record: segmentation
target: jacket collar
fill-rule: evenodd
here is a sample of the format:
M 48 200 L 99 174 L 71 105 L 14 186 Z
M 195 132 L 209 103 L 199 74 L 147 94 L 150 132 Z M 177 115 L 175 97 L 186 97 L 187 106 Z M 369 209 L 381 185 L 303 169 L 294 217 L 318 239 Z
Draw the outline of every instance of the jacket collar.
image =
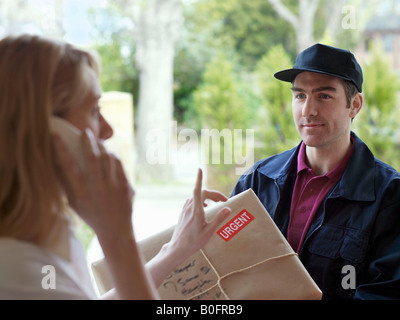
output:
M 332 191 L 330 197 L 342 197 L 356 201 L 375 201 L 375 196 L 374 179 L 375 157 L 362 140 L 353 132 L 350 133 L 354 138 L 354 150 L 351 158 L 342 178 Z M 280 184 L 285 182 L 289 173 L 297 170 L 297 156 L 300 149 L 301 142 L 297 147 L 271 158 L 268 165 L 259 167 L 258 171 L 268 177 L 275 180 Z
M 350 200 L 361 201 L 375 201 L 375 157 L 364 142 L 354 133 L 350 133 L 354 136 L 354 149 L 353 154 L 341 180 L 339 181 L 338 185 L 334 188 L 331 197 L 341 196 Z

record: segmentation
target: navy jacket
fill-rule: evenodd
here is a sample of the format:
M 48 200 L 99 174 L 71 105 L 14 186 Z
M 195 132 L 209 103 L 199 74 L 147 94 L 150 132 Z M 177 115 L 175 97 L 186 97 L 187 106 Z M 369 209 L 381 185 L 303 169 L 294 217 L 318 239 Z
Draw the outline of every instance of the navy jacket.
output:
M 329 193 L 315 215 L 299 253 L 301 261 L 323 293 L 323 299 L 400 299 L 400 174 L 390 166 L 375 158 L 362 140 L 352 133 L 355 138 L 353 155 L 342 177 Z M 286 237 L 290 213 L 291 199 L 297 172 L 297 157 L 300 145 L 293 149 L 260 161 L 238 180 L 232 195 L 237 194 L 249 188 L 253 189 L 281 231 Z M 356 288 L 352 288 L 353 279 L 355 280 Z

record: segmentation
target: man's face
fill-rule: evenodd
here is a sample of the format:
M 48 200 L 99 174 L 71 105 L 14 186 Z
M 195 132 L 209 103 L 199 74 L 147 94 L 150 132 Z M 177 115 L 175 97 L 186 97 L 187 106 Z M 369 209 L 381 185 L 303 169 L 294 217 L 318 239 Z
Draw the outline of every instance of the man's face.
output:
M 351 118 L 355 116 L 358 111 L 354 114 L 354 108 L 348 108 L 344 86 L 339 78 L 322 74 L 311 72 L 303 72 L 298 75 L 293 83 L 292 90 L 293 94 L 292 109 L 295 123 L 298 131 L 305 144 L 310 147 L 331 147 L 336 143 L 340 143 L 346 139 L 348 142 L 350 132 Z

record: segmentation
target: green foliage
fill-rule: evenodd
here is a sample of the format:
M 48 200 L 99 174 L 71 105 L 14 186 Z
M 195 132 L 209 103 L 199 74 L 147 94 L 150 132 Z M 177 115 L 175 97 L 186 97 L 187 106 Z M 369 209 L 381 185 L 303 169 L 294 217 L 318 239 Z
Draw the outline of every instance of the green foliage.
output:
M 132 49 L 126 46 L 121 45 L 121 40 L 114 40 L 109 44 L 100 44 L 96 46 L 96 49 L 102 57 L 102 67 L 101 84 L 104 91 L 119 91 L 132 93 L 136 98 L 138 90 L 138 74 L 132 62 L 134 61 Z M 118 35 L 114 35 L 112 37 L 114 38 Z
M 218 189 L 229 195 L 238 177 L 235 174 L 236 163 L 231 159 L 232 164 L 225 163 L 225 148 L 231 148 L 231 154 L 234 155 L 233 145 L 234 129 L 242 129 L 244 135 L 249 123 L 251 116 L 252 110 L 249 106 L 253 105 L 255 97 L 251 94 L 246 86 L 241 85 L 234 69 L 234 64 L 228 60 L 227 56 L 223 53 L 219 53 L 206 67 L 202 77 L 202 82 L 198 87 L 193 94 L 193 100 L 199 120 L 202 129 L 209 129 L 216 130 L 220 133 L 229 131 L 228 139 L 225 139 L 223 134 L 220 134 L 219 143 L 219 155 L 216 157 L 220 159 L 220 163 L 213 163 L 213 154 L 215 157 L 215 145 L 210 143 L 212 149 L 209 153 L 208 187 Z M 243 149 L 241 154 L 245 154 L 246 145 L 243 143 Z
M 138 72 L 135 66 L 135 48 L 134 37 L 132 36 L 133 30 L 133 26 L 130 19 L 124 18 L 124 14 L 121 8 L 117 4 L 109 2 L 107 6 L 92 10 L 90 17 L 96 27 L 96 35 L 92 38 L 96 39 L 93 48 L 101 55 L 102 65 L 101 83 L 103 91 L 119 91 L 132 93 L 136 102 L 137 99 L 138 87 Z
M 203 0 L 193 4 L 194 7 L 193 14 L 186 17 L 192 21 L 188 26 L 192 32 L 200 32 L 207 35 L 209 46 L 225 50 L 232 50 L 238 55 L 239 63 L 249 71 L 253 70 L 259 60 L 269 47 L 276 43 L 283 43 L 286 49 L 294 54 L 296 53 L 295 42 L 295 34 L 290 25 L 278 17 L 276 13 L 267 0 L 254 0 L 250 1 L 234 0 Z M 297 6 L 297 1 L 292 0 L 288 1 L 290 7 Z
M 290 90 L 291 84 L 277 80 L 272 76 L 275 72 L 292 67 L 293 64 L 289 56 L 281 45 L 277 45 L 270 49 L 262 58 L 257 66 L 257 82 L 260 89 L 260 93 L 262 104 L 262 108 L 258 109 L 256 138 L 262 142 L 260 147 L 257 151 L 257 158 L 261 158 L 282 152 L 291 148 L 299 142 L 299 136 L 295 127 L 293 120 L 291 104 L 292 95 Z
M 196 120 L 195 111 L 193 107 L 193 99 L 192 94 L 201 81 L 202 73 L 209 59 L 210 53 L 206 46 L 203 46 L 200 39 L 184 39 L 177 49 L 177 53 L 175 57 L 174 70 L 174 115 L 177 121 L 180 123 L 184 122 L 190 126 L 199 126 L 195 124 Z
M 255 159 L 263 158 L 290 148 L 298 143 L 299 137 L 292 118 L 290 84 L 275 80 L 273 74 L 279 70 L 292 67 L 296 51 L 295 30 L 283 19 L 279 17 L 267 0 L 199 0 L 184 3 L 184 27 L 176 51 L 174 70 L 174 99 L 176 119 L 187 126 L 195 128 L 215 128 L 219 130 L 226 128 L 254 128 L 257 147 Z M 390 70 L 383 53 L 375 46 L 371 61 L 364 66 L 364 108 L 354 121 L 353 128 L 379 158 L 400 169 L 400 163 L 397 128 L 399 105 L 395 97 L 399 87 L 399 80 Z M 138 72 L 135 67 L 134 27 L 123 8 L 112 1 L 108 1 L 108 6 L 97 9 L 93 20 L 98 33 L 94 38 L 99 39 L 95 47 L 103 58 L 102 84 L 104 91 L 115 90 L 131 92 L 137 100 L 138 84 Z M 315 21 L 314 37 L 324 43 L 353 48 L 361 41 L 362 33 L 358 30 L 338 28 L 335 41 L 331 38 L 326 26 L 327 19 L 331 13 L 327 8 L 328 1 L 320 1 Z M 298 14 L 298 0 L 282 0 L 293 13 Z
M 246 106 L 245 100 L 241 94 L 240 85 L 237 77 L 234 73 L 234 66 L 226 57 L 223 53 L 219 53 L 206 67 L 202 77 L 202 82 L 198 87 L 193 94 L 194 103 L 202 128 L 215 128 L 219 130 L 226 128 L 230 129 L 239 128 L 245 128 L 251 111 Z
M 389 63 L 385 58 L 383 50 L 381 46 L 375 43 L 371 48 L 372 56 L 370 61 L 364 67 L 364 83 L 363 87 L 364 107 L 354 121 L 354 127 L 358 134 L 367 144 L 376 157 L 391 165 L 398 170 L 400 169 L 400 150 L 398 140 L 398 120 L 400 117 L 400 107 L 396 98 L 396 94 L 399 89 L 399 82 L 397 76 L 391 71 Z

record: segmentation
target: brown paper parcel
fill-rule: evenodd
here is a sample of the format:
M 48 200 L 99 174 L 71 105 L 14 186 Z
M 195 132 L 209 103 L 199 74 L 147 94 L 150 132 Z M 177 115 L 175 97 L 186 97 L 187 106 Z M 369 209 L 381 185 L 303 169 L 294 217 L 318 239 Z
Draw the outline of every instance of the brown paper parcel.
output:
M 171 274 L 167 278 L 158 289 L 161 299 L 180 299 L 223 300 L 232 299 L 236 300 L 249 299 L 287 300 L 294 299 L 321 299 L 322 293 L 309 275 L 297 256 L 271 218 L 253 191 L 249 189 L 231 198 L 227 202 L 218 204 L 206 210 L 207 219 L 212 219 L 221 208 L 228 206 L 232 209 L 232 213 L 221 225 L 204 248 L 193 255 L 189 258 Z M 140 246 L 147 261 L 156 255 L 164 243 L 169 241 L 173 232 L 173 227 L 140 242 Z M 111 288 L 111 282 L 107 274 L 103 260 L 92 265 L 95 277 L 100 289 L 101 293 Z

